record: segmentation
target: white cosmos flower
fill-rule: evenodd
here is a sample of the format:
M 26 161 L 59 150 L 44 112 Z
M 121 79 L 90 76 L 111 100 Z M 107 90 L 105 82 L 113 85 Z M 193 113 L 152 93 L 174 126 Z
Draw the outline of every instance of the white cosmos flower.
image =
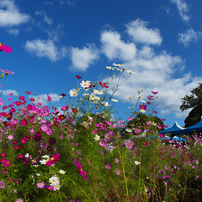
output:
M 142 109 L 140 111 L 143 113 L 147 112 L 146 111 Z
M 142 97 L 138 94 L 137 93 L 137 97 L 140 99 Z
M 113 65 L 119 67 L 120 66 L 124 66 L 120 64 L 113 63 Z
M 120 73 L 122 70 L 117 68 L 117 69 Z
M 78 90 L 74 89 L 73 90 L 69 90 L 71 91 L 69 92 L 71 97 L 76 97 L 78 94 Z
M 135 74 L 137 73 L 130 71 L 132 70 L 125 70 L 129 73 L 131 74 Z
M 110 106 L 108 102 L 104 102 L 104 100 L 102 103 L 105 107 Z
M 141 163 L 137 161 L 133 162 L 137 165 L 139 165 Z
M 125 130 L 128 132 L 132 132 L 132 129 L 126 128 Z
M 99 141 L 100 140 L 100 136 L 99 136 L 96 134 L 94 138 L 95 140 Z
M 54 184 L 49 184 L 52 186 L 54 186 L 54 191 L 59 190 L 60 190 L 60 185 L 58 184 L 52 185 Z
M 115 68 L 110 67 L 112 66 L 107 67 L 109 66 L 106 66 L 107 69 L 114 70 Z
M 128 109 L 132 109 L 136 106 L 131 106 L 133 107 L 128 107 Z
M 94 93 L 100 95 L 104 93 L 103 91 L 95 90 L 94 89 Z
M 61 174 L 65 174 L 67 172 L 63 170 L 59 170 L 60 175 Z
M 29 154 L 27 152 L 25 156 L 27 158 L 29 158 Z
M 91 81 L 87 81 L 89 80 L 85 81 L 87 82 L 83 81 L 80 83 L 81 87 L 86 88 L 87 88 L 91 85 Z
M 46 165 L 46 164 L 49 160 L 50 159 L 46 159 L 38 161 L 42 164 Z
M 51 158 L 47 155 L 45 155 L 40 157 L 48 159 Z
M 60 183 L 59 178 L 56 176 L 52 176 L 54 177 L 49 178 L 49 181 L 52 186 L 57 185 Z
M 114 99 L 110 99 L 114 102 L 118 102 L 118 100 Z
M 141 102 L 146 103 L 146 101 L 142 100 L 141 101 Z

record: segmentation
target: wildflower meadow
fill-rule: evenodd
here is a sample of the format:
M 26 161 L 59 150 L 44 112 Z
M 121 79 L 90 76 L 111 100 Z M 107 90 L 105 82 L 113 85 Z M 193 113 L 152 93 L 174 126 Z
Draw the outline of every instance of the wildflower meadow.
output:
M 42 106 L 40 102 L 34 104 L 35 98 L 28 99 L 29 91 L 15 99 L 10 93 L 6 103 L 1 98 L 0 127 L 0 201 L 5 202 L 40 202 L 44 201 L 51 202 L 82 202 L 86 201 L 95 202 L 115 201 L 120 202 L 129 201 L 156 201 L 161 202 L 184 201 L 202 201 L 202 173 L 201 169 L 202 155 L 201 147 L 202 143 L 202 136 L 187 136 L 187 144 L 173 140 L 166 140 L 163 135 L 157 132 L 162 127 L 159 123 L 147 122 L 145 126 L 134 127 L 130 129 L 126 127 L 127 121 L 133 120 L 138 113 L 149 113 L 152 115 L 158 113 L 152 107 L 158 97 L 158 92 L 151 91 L 151 95 L 148 95 L 148 101 L 143 101 L 141 97 L 141 91 L 137 91 L 137 102 L 133 106 L 127 120 L 111 121 L 112 107 L 119 101 L 112 98 L 119 86 L 130 76 L 134 76 L 134 72 L 127 70 L 117 63 L 113 67 L 105 67 L 110 74 L 106 83 L 89 81 L 83 81 L 79 75 L 74 76 L 78 87 L 69 91 L 69 97 L 64 93 L 60 94 L 66 104 L 60 108 L 65 113 L 61 114 L 55 107 Z M 14 72 L 2 69 L 1 79 L 12 76 Z M 128 77 L 119 83 L 123 71 L 128 71 Z M 112 93 L 108 94 L 109 85 L 114 82 Z M 139 137 L 144 131 L 148 131 L 145 137 Z M 47 95 L 47 100 L 51 102 L 51 97 Z M 5 81 L 2 89 L 1 96 L 5 86 Z M 120 132 L 124 129 L 124 135 Z

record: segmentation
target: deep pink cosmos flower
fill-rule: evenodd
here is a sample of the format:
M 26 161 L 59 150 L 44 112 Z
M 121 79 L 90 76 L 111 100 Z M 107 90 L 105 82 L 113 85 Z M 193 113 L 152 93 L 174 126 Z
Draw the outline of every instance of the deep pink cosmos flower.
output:
M 48 100 L 49 101 L 51 101 L 51 97 L 48 95 L 47 94 Z
M 21 100 L 25 100 L 25 97 L 24 96 L 20 96 L 19 99 Z
M 26 126 L 28 125 L 26 124 L 28 124 L 26 119 L 22 119 L 20 122 L 21 125 Z
M 0 43 L 0 51 L 5 51 L 7 53 L 11 53 L 12 52 L 12 48 L 3 44 Z
M 35 141 L 39 142 L 41 139 L 41 133 L 37 132 L 33 137 Z
M 0 155 L 2 157 L 6 157 L 6 153 L 4 152 L 3 151 Z
M 60 154 L 58 153 L 56 153 L 53 158 L 52 156 L 48 162 L 46 162 L 47 167 L 48 166 L 52 166 L 50 165 L 58 163 L 57 161 L 60 157 Z
M 82 76 L 81 78 L 78 74 L 76 77 L 78 79 L 82 78 Z
M 150 91 L 154 94 L 158 94 L 158 92 L 156 92 Z
M 106 83 L 101 84 L 103 83 L 101 82 L 98 83 L 103 87 L 108 88 L 110 87 L 106 86 Z
M 19 154 L 18 157 L 18 159 L 23 160 L 24 159 L 24 155 L 23 154 Z
M 11 161 L 7 159 L 6 159 L 4 163 L 5 168 L 6 167 L 10 167 L 11 163 Z
M 26 144 L 26 140 L 24 139 L 22 139 L 20 140 L 22 144 Z
M 74 164 L 75 162 L 75 164 L 77 167 L 79 171 L 79 173 L 87 182 L 88 180 L 86 177 L 86 172 L 82 170 L 82 167 L 80 163 L 79 163 L 77 158 L 76 157 Z

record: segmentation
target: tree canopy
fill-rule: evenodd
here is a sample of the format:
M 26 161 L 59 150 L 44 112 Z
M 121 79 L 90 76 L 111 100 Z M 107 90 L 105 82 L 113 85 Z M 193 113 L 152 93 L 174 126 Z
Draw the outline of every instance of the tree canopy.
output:
M 181 103 L 180 109 L 182 112 L 186 110 L 191 108 L 192 109 L 188 116 L 186 118 L 184 122 L 185 123 L 185 127 L 189 127 L 199 122 L 201 118 L 202 114 L 202 83 L 198 83 L 199 85 L 191 91 L 191 96 L 185 95 L 185 97 L 181 99 L 182 101 L 182 105 Z

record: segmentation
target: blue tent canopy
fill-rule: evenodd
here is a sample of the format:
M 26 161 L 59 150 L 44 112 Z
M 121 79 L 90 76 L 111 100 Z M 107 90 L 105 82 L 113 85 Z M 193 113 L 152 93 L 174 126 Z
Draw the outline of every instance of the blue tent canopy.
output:
M 174 135 L 177 134 L 186 134 L 184 132 L 185 128 L 184 128 L 180 126 L 179 126 L 177 122 L 176 121 L 172 128 L 169 128 L 160 132 L 162 134 L 169 133 Z
M 196 124 L 187 128 L 184 128 L 178 125 L 176 121 L 172 128 L 167 129 L 160 132 L 158 133 L 162 134 L 166 134 L 167 133 L 172 135 L 170 136 L 175 136 L 177 134 L 192 134 L 194 132 L 202 132 L 202 116 L 200 120 L 200 121 Z

